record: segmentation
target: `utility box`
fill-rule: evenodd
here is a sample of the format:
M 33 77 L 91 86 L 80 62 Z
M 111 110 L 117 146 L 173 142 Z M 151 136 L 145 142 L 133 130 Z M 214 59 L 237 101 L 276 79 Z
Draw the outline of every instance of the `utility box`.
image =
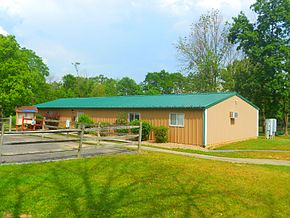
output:
M 277 129 L 277 119 L 273 119 L 273 118 L 271 119 L 266 119 L 266 126 L 265 131 L 266 131 L 265 133 L 266 139 L 269 139 L 274 137 L 276 133 Z

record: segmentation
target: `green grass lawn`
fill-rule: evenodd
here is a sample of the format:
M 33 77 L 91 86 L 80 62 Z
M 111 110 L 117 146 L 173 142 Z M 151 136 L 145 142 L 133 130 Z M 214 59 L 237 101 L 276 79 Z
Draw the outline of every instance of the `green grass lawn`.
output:
M 149 152 L 138 155 L 133 154 L 109 156 L 99 156 L 94 158 L 51 163 L 5 166 L 0 166 L 0 218 L 5 213 L 12 213 L 15 217 L 21 214 L 30 214 L 34 217 L 217 217 L 221 216 L 232 217 L 290 217 L 290 167 L 262 166 L 226 163 L 168 154 L 154 153 Z
M 259 139 L 254 139 L 233 143 L 224 145 L 216 146 L 213 150 L 228 150 L 226 149 L 235 150 L 246 150 L 250 149 L 257 150 L 284 150 L 289 152 L 271 152 L 253 151 L 221 152 L 206 152 L 197 150 L 181 148 L 166 148 L 166 149 L 184 152 L 202 154 L 214 156 L 228 157 L 239 158 L 248 158 L 267 159 L 290 160 L 290 141 L 289 137 L 284 137 L 280 136 L 273 139 L 267 140 L 262 137 L 257 138 Z M 160 148 L 164 149 L 164 147 L 158 146 L 147 145 L 145 146 Z
M 239 158 L 248 158 L 263 159 L 267 159 L 286 160 L 290 160 L 290 150 L 289 152 L 277 153 L 279 152 L 243 152 L 239 151 L 235 152 L 208 152 L 190 149 L 182 148 L 167 148 L 159 146 L 146 145 L 144 146 L 150 147 L 164 149 L 176 151 L 192 153 L 199 154 L 214 156 L 226 157 Z
M 265 139 L 264 137 L 260 137 L 257 139 L 253 139 L 239 142 L 228 144 L 217 146 L 214 147 L 214 149 L 224 150 L 227 149 L 245 149 L 264 150 L 290 150 L 290 140 L 289 136 L 279 136 L 272 139 Z
M 281 153 L 275 152 L 208 152 L 198 151 L 190 149 L 174 148 L 173 148 L 169 150 L 172 150 L 184 152 L 194 153 L 207 155 L 224 157 L 241 158 L 246 158 L 263 159 L 267 159 L 286 160 L 290 160 L 290 152 Z M 162 147 L 157 147 L 160 148 Z

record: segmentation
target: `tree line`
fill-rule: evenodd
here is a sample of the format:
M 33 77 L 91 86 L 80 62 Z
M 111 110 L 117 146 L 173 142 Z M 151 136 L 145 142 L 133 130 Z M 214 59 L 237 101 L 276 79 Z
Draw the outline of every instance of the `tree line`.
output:
M 201 16 L 197 22 L 192 24 L 189 35 L 179 39 L 175 45 L 178 53 L 178 59 L 182 66 L 181 72 L 168 72 L 164 70 L 157 72 L 148 72 L 142 82 L 138 83 L 130 77 L 124 77 L 120 79 L 109 78 L 102 74 L 92 77 L 75 76 L 67 73 L 60 81 L 47 82 L 47 78 L 49 74 L 48 68 L 38 56 L 31 50 L 21 47 L 13 36 L 6 36 L 0 35 L 0 105 L 5 115 L 13 112 L 16 105 L 34 104 L 60 98 L 135 95 L 177 94 L 181 93 L 204 92 L 236 91 L 254 103 L 259 107 L 262 121 L 269 117 L 275 117 L 284 124 L 286 130 L 288 125 L 290 84 L 289 80 L 290 58 L 290 21 L 289 17 L 290 5 L 289 0 L 258 0 L 250 8 L 256 14 L 256 18 L 253 22 L 242 12 L 235 17 L 231 23 L 224 21 L 221 13 L 217 10 L 212 10 Z

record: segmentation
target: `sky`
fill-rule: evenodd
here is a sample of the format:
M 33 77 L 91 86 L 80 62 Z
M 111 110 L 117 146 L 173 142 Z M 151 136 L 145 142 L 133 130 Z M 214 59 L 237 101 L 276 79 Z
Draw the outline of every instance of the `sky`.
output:
M 249 7 L 255 0 L 105 0 L 0 0 L 0 34 L 7 35 L 14 35 L 21 46 L 31 49 L 46 63 L 50 70 L 49 80 L 59 80 L 67 73 L 77 74 L 73 63 L 79 62 L 78 71 L 80 76 L 95 76 L 100 74 L 117 79 L 128 76 L 140 83 L 148 72 L 158 72 L 164 69 L 169 72 L 179 72 L 181 68 L 175 46 L 179 38 L 189 34 L 191 24 L 197 21 L 200 16 L 213 8 L 220 10 L 224 19 L 229 21 L 241 11 L 250 14 Z

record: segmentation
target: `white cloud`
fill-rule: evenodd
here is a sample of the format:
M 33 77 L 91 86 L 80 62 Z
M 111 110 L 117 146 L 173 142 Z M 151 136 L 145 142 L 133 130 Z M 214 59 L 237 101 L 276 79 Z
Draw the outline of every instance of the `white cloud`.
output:
M 198 1 L 197 5 L 203 8 L 209 9 L 213 8 L 217 9 L 221 9 L 224 6 L 229 7 L 231 8 L 240 10 L 241 8 L 241 0 L 202 0 Z
M 4 35 L 5 36 L 9 35 L 7 31 L 1 26 L 0 27 L 0 34 Z
M 191 10 L 194 6 L 194 1 L 190 0 L 160 0 L 160 5 L 161 9 L 165 9 L 168 10 L 175 15 L 184 15 L 191 11 Z
M 20 44 L 33 50 L 47 62 L 51 67 L 53 73 L 57 73 L 72 68 L 71 62 L 76 61 L 83 63 L 87 61 L 90 66 L 90 70 L 94 68 L 101 71 L 108 66 L 121 64 L 120 58 L 110 59 L 113 54 L 128 54 L 128 59 L 134 59 L 137 55 L 130 57 L 131 53 L 125 53 L 131 50 L 135 52 L 133 44 L 140 45 L 140 49 L 144 50 L 148 49 L 144 42 L 152 37 L 155 32 L 160 34 L 156 38 L 156 44 L 152 44 L 152 51 L 159 48 L 160 44 L 158 41 L 162 34 L 172 34 L 165 43 L 169 48 L 177 37 L 185 34 L 190 28 L 190 24 L 196 20 L 201 14 L 212 8 L 217 8 L 221 10 L 224 15 L 225 19 L 230 18 L 246 8 L 256 0 L 121 0 L 36 0 L 0 0 L 0 8 L 1 16 L 5 17 L 5 21 L 1 21 L 0 25 L 4 26 L 9 30 L 9 34 L 15 35 Z M 0 33 L 8 34 L 6 30 L 0 26 Z M 130 50 L 125 46 L 130 45 Z

